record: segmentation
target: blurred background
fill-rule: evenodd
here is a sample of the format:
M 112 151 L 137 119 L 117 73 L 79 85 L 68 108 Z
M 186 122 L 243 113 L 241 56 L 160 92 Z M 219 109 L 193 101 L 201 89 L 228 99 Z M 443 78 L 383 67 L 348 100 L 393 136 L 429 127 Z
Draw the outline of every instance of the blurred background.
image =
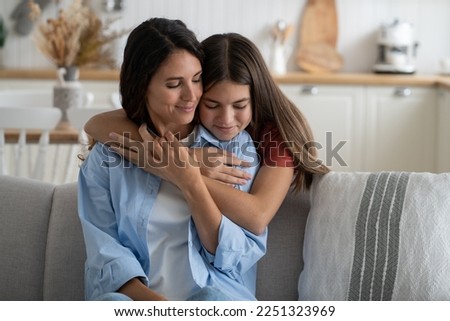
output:
M 144 20 L 156 16 L 181 19 L 197 34 L 200 40 L 214 33 L 231 32 L 238 32 L 252 39 L 258 46 L 268 61 L 273 40 L 271 32 L 277 21 L 282 20 L 293 27 L 293 32 L 286 42 L 287 71 L 298 71 L 294 56 L 299 40 L 299 28 L 307 0 L 150 0 L 93 0 L 87 1 L 101 18 L 116 16 L 122 17 L 112 25 L 116 28 L 132 28 Z M 439 72 L 440 68 L 439 62 L 446 57 L 450 57 L 450 1 L 446 0 L 336 0 L 336 8 L 338 20 L 337 41 L 336 48 L 343 58 L 342 72 L 371 72 L 377 58 L 377 34 L 381 25 L 392 22 L 395 18 L 410 22 L 413 26 L 418 44 L 416 65 L 418 74 L 434 74 Z M 53 66 L 37 50 L 29 35 L 21 35 L 15 32 L 16 24 L 21 22 L 10 18 L 13 12 L 24 0 L 1 0 L 0 5 L 0 14 L 8 31 L 8 35 L 3 48 L 3 68 L 44 68 Z M 42 18 L 57 16 L 58 8 L 67 6 L 72 0 L 47 1 L 42 13 Z M 120 63 L 126 36 L 114 43 L 114 51 Z

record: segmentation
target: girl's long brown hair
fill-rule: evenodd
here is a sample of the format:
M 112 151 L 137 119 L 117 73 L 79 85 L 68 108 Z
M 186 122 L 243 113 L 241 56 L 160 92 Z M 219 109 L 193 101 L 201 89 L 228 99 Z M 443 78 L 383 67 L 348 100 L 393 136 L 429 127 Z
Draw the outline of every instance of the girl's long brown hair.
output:
M 321 175 L 329 172 L 329 168 L 324 165 L 317 157 L 317 151 L 315 147 L 313 134 L 307 120 L 298 108 L 287 97 L 280 89 L 273 79 L 261 54 L 255 44 L 243 36 L 235 33 L 215 34 L 207 38 L 202 43 L 205 56 L 203 70 L 203 81 L 204 91 L 206 91 L 219 81 L 228 80 L 241 84 L 250 86 L 253 112 L 253 118 L 248 130 L 255 141 L 260 141 L 262 132 L 267 124 L 272 123 L 278 130 L 287 147 L 294 157 L 295 171 L 293 185 L 296 190 L 301 190 L 309 188 L 315 174 Z

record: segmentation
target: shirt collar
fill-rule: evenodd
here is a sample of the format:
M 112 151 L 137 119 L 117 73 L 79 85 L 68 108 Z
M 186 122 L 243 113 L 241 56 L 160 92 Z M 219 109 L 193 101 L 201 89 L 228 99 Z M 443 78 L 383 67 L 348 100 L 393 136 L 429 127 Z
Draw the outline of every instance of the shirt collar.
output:
M 212 134 L 203 126 L 202 125 L 198 125 L 197 133 L 196 134 L 195 141 L 198 142 L 206 141 L 210 144 L 218 148 L 223 148 L 223 147 L 220 140 L 219 140 Z

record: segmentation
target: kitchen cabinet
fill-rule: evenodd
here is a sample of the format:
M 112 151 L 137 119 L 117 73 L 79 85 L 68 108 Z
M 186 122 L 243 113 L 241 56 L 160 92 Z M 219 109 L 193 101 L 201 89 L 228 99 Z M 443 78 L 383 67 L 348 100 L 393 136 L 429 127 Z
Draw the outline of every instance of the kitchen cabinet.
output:
M 339 153 L 345 161 L 348 166 L 340 164 L 334 157 L 331 169 L 341 171 L 380 171 L 387 170 L 410 171 L 435 171 L 436 167 L 435 161 L 437 157 L 436 140 L 437 100 L 435 87 L 415 86 L 405 87 L 368 85 L 364 86 L 336 85 L 330 86 L 320 86 L 285 84 L 279 86 L 305 115 L 309 121 L 314 133 L 315 137 L 320 144 L 327 147 L 318 152 L 322 160 L 327 160 L 327 154 L 341 142 L 345 142 Z M 450 154 L 441 157 L 441 163 L 450 163 Z M 446 108 L 442 107 L 448 120 L 450 116 L 450 106 Z M 448 132 L 439 134 L 445 137 L 450 137 Z
M 436 151 L 437 149 L 436 168 L 436 172 L 450 172 L 450 105 L 450 89 L 440 88 L 438 91 L 438 105 L 437 130 Z
M 340 86 L 283 84 L 279 87 L 296 105 L 304 114 L 308 120 L 313 132 L 318 149 L 319 158 L 328 166 L 334 170 L 344 171 L 359 170 L 363 169 L 362 158 L 362 146 L 364 138 L 363 131 L 363 117 L 364 109 L 360 107 L 363 105 L 363 86 Z
M 435 88 L 415 87 L 369 86 L 367 90 L 366 111 L 366 141 L 367 147 L 365 155 L 365 169 L 369 171 L 393 170 L 410 171 L 435 171 L 434 161 L 435 157 L 436 99 L 436 92 Z
M 399 170 L 441 172 L 450 170 L 450 148 L 447 147 L 450 136 L 450 86 L 448 77 L 417 75 L 343 74 L 336 73 L 321 74 L 294 73 L 274 78 L 280 87 L 305 115 L 313 130 L 319 151 L 319 157 L 335 171 L 364 171 Z M 99 107 L 111 106 L 111 94 L 118 91 L 118 72 L 84 71 L 84 78 L 79 78 L 83 88 L 94 93 L 95 97 L 93 106 Z M 32 72 L 0 70 L 0 89 L 35 88 L 53 88 L 55 81 L 52 70 L 43 74 L 41 71 Z M 409 87 L 398 87 L 399 83 Z

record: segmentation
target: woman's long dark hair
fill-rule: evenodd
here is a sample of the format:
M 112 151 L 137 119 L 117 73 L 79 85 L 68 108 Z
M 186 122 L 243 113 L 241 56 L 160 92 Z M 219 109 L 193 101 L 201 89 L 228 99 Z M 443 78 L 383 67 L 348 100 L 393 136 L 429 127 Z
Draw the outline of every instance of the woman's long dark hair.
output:
M 330 170 L 318 160 L 312 132 L 306 119 L 297 107 L 287 98 L 274 81 L 260 52 L 254 43 L 240 34 L 232 33 L 214 35 L 207 38 L 202 43 L 205 56 L 202 76 L 204 92 L 208 91 L 215 83 L 226 80 L 249 86 L 252 104 L 252 121 L 248 129 L 256 143 L 261 140 L 262 132 L 269 122 L 277 128 L 284 141 L 294 157 L 295 173 L 293 184 L 296 190 L 307 188 L 311 185 L 314 174 L 324 174 Z
M 146 104 L 146 96 L 148 86 L 153 76 L 160 66 L 167 58 L 171 54 L 176 50 L 182 49 L 187 51 L 199 59 L 200 63 L 203 63 L 203 54 L 201 46 L 194 33 L 180 20 L 173 20 L 162 18 L 152 18 L 143 22 L 130 33 L 124 52 L 123 61 L 120 74 L 120 90 L 123 107 L 128 117 L 134 122 L 139 125 L 145 122 L 151 126 L 153 125 L 147 111 Z

